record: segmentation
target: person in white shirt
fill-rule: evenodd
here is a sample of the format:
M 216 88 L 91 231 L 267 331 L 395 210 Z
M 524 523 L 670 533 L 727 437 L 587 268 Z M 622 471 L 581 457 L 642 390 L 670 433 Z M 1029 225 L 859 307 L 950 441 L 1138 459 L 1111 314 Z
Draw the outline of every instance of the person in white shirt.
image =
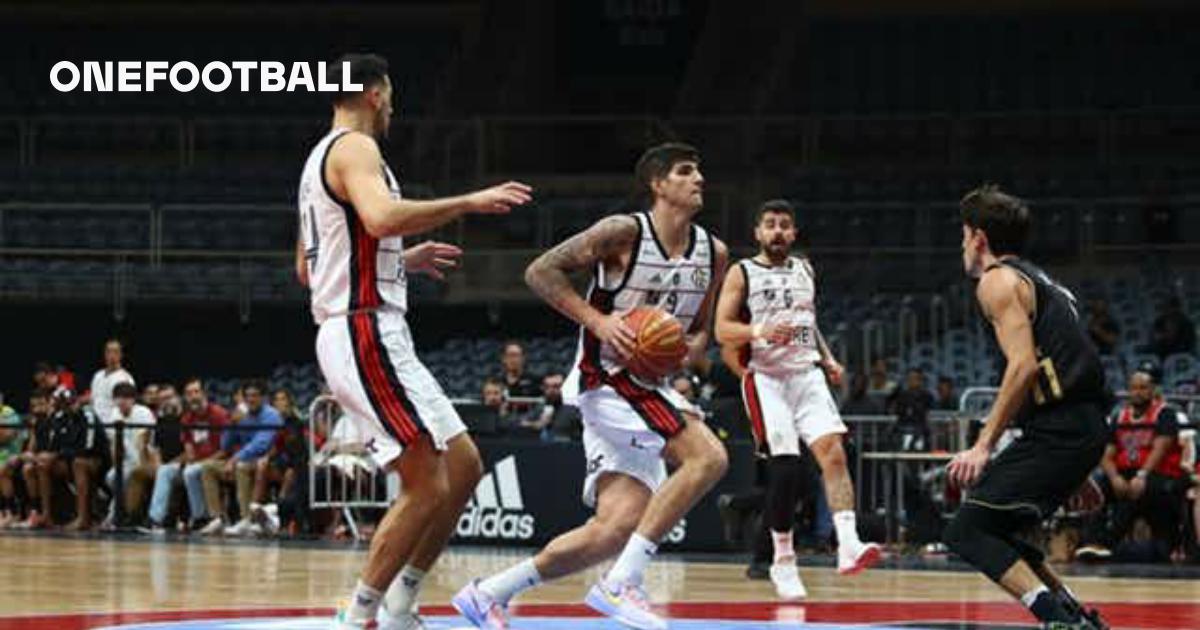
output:
M 123 352 L 123 344 L 117 339 L 113 338 L 106 341 L 104 348 L 104 367 L 97 371 L 92 378 L 90 390 L 90 399 L 91 405 L 97 417 L 106 420 L 112 417 L 113 409 L 113 387 L 122 382 L 134 384 L 133 376 L 122 366 Z
M 106 482 L 110 488 L 115 488 L 117 471 L 121 471 L 124 489 L 130 489 L 129 479 L 134 475 L 148 475 L 152 480 L 157 459 L 152 439 L 153 429 L 143 426 L 156 424 L 156 418 L 149 408 L 135 402 L 138 390 L 130 383 L 118 383 L 113 390 L 114 405 L 107 430 L 109 440 L 113 448 L 113 466 L 106 475 Z M 109 514 L 102 528 L 108 529 L 115 526 L 115 500 L 110 509 Z M 134 425 L 123 429 L 121 443 L 117 442 L 115 424 Z

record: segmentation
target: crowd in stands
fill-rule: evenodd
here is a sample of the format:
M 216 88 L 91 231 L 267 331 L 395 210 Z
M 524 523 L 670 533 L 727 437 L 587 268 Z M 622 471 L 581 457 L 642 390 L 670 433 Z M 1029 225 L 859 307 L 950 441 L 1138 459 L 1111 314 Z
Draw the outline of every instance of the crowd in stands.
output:
M 320 449 L 325 441 L 325 425 L 312 435 L 289 390 L 270 391 L 263 380 L 247 379 L 234 395 L 228 408 L 211 399 L 201 378 L 188 378 L 177 387 L 169 383 L 144 384 L 139 394 L 132 374 L 122 366 L 122 343 L 112 339 L 105 344 L 104 367 L 97 371 L 88 389 L 77 394 L 72 373 L 41 363 L 35 367 L 34 384 L 25 418 L 4 404 L 0 409 L 0 528 L 41 529 L 61 526 L 68 531 L 106 530 L 134 527 L 150 535 L 160 535 L 171 529 L 203 535 L 243 536 L 284 529 L 297 534 L 299 524 L 308 524 L 307 501 L 297 501 L 302 479 L 306 481 L 310 448 Z M 275 505 L 284 503 L 293 508 L 282 516 Z
M 41 529 L 59 526 L 69 531 L 136 529 L 155 536 L 175 531 L 207 536 L 318 535 L 340 529 L 337 513 L 313 514 L 309 507 L 311 453 L 324 457 L 326 448 L 354 440 L 340 433 L 335 418 L 310 424 L 288 389 L 270 390 L 264 380 L 245 380 L 227 400 L 218 400 L 200 377 L 178 383 L 147 383 L 136 389 L 134 376 L 124 367 L 121 342 L 110 339 L 104 346 L 104 362 L 83 392 L 77 392 L 74 373 L 46 362 L 35 366 L 27 413 L 21 415 L 0 397 L 0 528 Z M 1174 404 L 1163 394 L 1160 369 L 1148 363 L 1130 369 L 1127 396 L 1116 405 L 1110 420 L 1114 439 L 1095 477 L 1108 499 L 1105 509 L 1079 522 L 1078 558 L 1087 560 L 1197 558 L 1200 523 L 1200 469 L 1196 464 L 1196 435 L 1188 418 L 1195 401 Z M 481 383 L 478 402 L 462 402 L 458 408 L 471 431 L 481 438 L 568 442 L 581 440 L 582 422 L 578 409 L 564 402 L 565 373 L 534 374 L 528 371 L 521 342 L 504 343 L 493 374 Z M 930 451 L 930 415 L 960 409 L 955 379 L 940 375 L 932 384 L 921 367 L 909 367 L 901 377 L 879 358 L 864 371 L 850 371 L 836 392 L 842 414 L 852 425 L 861 416 L 894 415 L 879 449 Z M 721 438 L 747 437 L 738 378 L 720 358 L 710 357 L 671 377 L 670 386 L 702 410 Z M 1163 304 L 1147 350 L 1162 356 L 1195 350 L 1194 326 L 1170 299 Z M 1112 354 L 1120 337 L 1118 324 L 1099 300 L 1090 303 L 1088 328 L 1104 354 Z M 818 480 L 813 479 L 807 535 L 819 548 L 832 533 Z M 321 484 L 338 473 L 331 468 L 317 472 Z M 912 491 L 933 494 L 926 478 Z M 927 497 L 913 496 L 913 504 L 928 503 Z

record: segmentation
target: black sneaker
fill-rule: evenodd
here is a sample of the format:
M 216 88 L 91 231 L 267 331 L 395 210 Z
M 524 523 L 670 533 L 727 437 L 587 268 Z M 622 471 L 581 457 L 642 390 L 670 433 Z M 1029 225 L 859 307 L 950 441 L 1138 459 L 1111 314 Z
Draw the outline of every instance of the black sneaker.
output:
M 1084 620 L 1091 624 L 1087 627 L 1093 630 L 1110 630 L 1110 628 L 1101 616 L 1098 610 L 1093 608 L 1094 609 L 1085 609 L 1080 612 Z
M 1087 624 L 1083 627 L 1091 630 L 1110 630 L 1108 626 L 1101 617 L 1097 609 L 1088 609 L 1065 590 L 1061 590 L 1056 594 L 1059 601 L 1072 617 L 1076 617 Z

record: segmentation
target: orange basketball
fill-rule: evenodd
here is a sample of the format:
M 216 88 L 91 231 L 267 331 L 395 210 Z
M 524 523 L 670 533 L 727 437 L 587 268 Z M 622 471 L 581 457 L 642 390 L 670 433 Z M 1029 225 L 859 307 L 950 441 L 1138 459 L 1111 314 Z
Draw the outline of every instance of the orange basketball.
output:
M 627 367 L 636 375 L 648 378 L 660 378 L 676 371 L 687 352 L 684 330 L 681 323 L 671 315 L 660 309 L 641 305 L 624 315 L 625 324 L 634 332 L 636 339 L 634 354 Z

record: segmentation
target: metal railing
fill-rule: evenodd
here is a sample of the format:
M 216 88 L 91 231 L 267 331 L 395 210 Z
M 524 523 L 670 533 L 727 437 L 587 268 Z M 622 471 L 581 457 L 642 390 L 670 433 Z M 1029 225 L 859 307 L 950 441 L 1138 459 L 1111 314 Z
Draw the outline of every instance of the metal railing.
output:
M 399 474 L 381 468 L 371 455 L 369 446 L 357 435 L 352 432 L 352 426 L 333 396 L 323 395 L 316 398 L 309 407 L 309 435 L 323 434 L 327 436 L 324 447 L 317 451 L 315 440 L 309 439 L 310 456 L 308 476 L 310 509 L 329 509 L 339 511 L 356 541 L 364 538 L 354 511 L 364 509 L 387 509 L 400 491 Z

